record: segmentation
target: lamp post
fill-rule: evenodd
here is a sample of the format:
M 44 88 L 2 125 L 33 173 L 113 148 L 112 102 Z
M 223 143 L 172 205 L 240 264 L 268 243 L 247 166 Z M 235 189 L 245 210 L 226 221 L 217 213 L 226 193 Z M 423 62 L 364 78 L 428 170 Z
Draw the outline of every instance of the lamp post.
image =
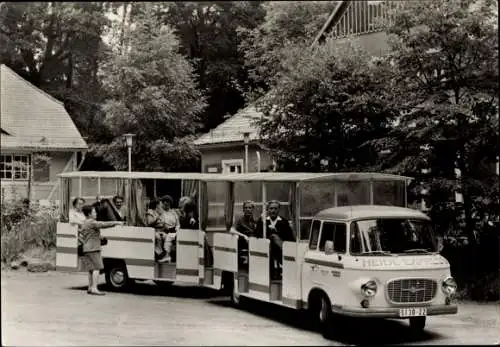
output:
M 249 132 L 246 132 L 242 135 L 244 136 L 245 154 L 245 173 L 248 173 L 248 146 L 250 139 L 249 140 L 250 134 Z
M 128 149 L 128 171 L 131 172 L 132 170 L 132 147 L 134 134 L 127 133 L 127 134 L 122 135 L 124 136 L 126 140 L 126 144 Z

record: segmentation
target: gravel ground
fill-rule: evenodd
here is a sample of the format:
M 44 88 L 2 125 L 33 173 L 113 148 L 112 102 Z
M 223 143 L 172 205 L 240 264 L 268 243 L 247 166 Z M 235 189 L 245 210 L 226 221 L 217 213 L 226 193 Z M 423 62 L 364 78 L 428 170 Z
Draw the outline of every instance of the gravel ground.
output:
M 500 304 L 461 303 L 458 315 L 433 317 L 428 318 L 426 332 L 420 336 L 413 336 L 408 332 L 406 321 L 380 320 L 352 320 L 330 340 L 326 340 L 305 321 L 303 315 L 293 310 L 257 302 L 253 302 L 246 311 L 229 307 L 228 298 L 219 297 L 214 291 L 204 288 L 177 286 L 164 290 L 150 283 L 138 283 L 130 293 L 108 293 L 102 297 L 86 295 L 86 276 L 82 274 L 44 273 L 29 273 L 23 270 L 15 271 L 2 271 L 2 345 L 18 346 L 91 345 L 344 345 L 368 343 L 373 344 L 496 344 L 500 343 Z

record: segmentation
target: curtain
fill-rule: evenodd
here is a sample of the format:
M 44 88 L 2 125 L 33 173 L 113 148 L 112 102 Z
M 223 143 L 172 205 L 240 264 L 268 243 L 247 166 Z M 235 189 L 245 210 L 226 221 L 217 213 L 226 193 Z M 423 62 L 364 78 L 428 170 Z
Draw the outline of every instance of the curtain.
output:
M 140 180 L 131 180 L 130 182 L 131 184 L 129 204 L 128 209 L 128 216 L 127 216 L 130 221 L 129 225 L 140 226 L 144 226 L 145 224 L 144 219 L 147 200 L 147 196 L 146 191 L 144 186 Z
M 288 208 L 289 212 L 290 220 L 292 223 L 292 229 L 295 233 L 295 237 L 298 238 L 299 229 L 298 231 L 299 226 L 297 225 L 296 224 L 296 203 L 298 203 L 296 200 L 296 189 L 297 183 L 293 182 L 295 183 L 290 184 L 289 187 L 289 203 Z
M 199 202 L 201 205 L 201 209 L 200 224 L 201 230 L 206 230 L 208 223 L 208 201 L 207 186 L 207 182 L 203 182 L 199 181 L 200 187 L 200 197 Z
M 124 197 L 126 203 L 127 199 L 126 200 L 127 195 L 127 180 L 125 179 L 118 179 L 117 182 L 117 190 L 115 194 L 115 195 L 119 195 L 123 197 Z
M 194 199 L 197 195 L 198 187 L 198 181 L 194 180 L 183 180 L 182 184 L 182 188 L 181 197 L 186 196 L 188 196 Z
M 63 222 L 68 222 L 69 218 L 69 211 L 71 203 L 70 198 L 71 200 L 71 192 L 72 184 L 71 179 L 67 178 L 62 178 L 61 180 L 61 184 L 60 188 L 61 190 L 60 213 L 60 221 Z
M 234 204 L 234 183 L 232 182 L 227 182 L 226 192 L 226 196 L 224 209 L 225 221 L 226 230 L 229 231 L 231 228 L 233 224 Z

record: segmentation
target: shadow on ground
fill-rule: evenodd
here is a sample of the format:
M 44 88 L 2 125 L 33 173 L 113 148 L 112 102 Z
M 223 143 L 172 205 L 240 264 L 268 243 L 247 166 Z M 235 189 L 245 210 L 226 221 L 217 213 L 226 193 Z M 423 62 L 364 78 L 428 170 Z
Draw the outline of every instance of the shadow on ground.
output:
M 364 344 L 400 344 L 431 341 L 439 339 L 442 335 L 426 331 L 417 335 L 411 333 L 406 322 L 394 320 L 370 319 L 348 318 L 341 318 L 337 329 L 333 328 L 331 335 L 327 339 L 345 344 L 353 344 L 357 345 Z M 307 320 L 305 313 L 284 307 L 252 300 L 247 300 L 242 308 L 247 312 L 265 318 L 270 319 L 297 329 L 316 332 L 320 334 L 318 327 L 312 322 Z M 230 301 L 225 298 L 218 298 L 207 301 L 212 304 L 223 307 L 232 307 Z
M 401 344 L 430 341 L 440 339 L 441 335 L 426 331 L 418 335 L 412 334 L 408 327 L 408 323 L 404 321 L 375 319 L 341 318 L 338 327 L 333 327 L 331 335 L 327 339 L 345 344 Z M 136 295 L 185 298 L 196 299 L 205 299 L 209 304 L 230 309 L 232 305 L 227 297 L 222 297 L 220 292 L 203 287 L 174 285 L 170 286 L 158 286 L 149 281 L 145 282 L 138 281 L 124 293 Z M 318 327 L 312 322 L 307 320 L 307 316 L 302 312 L 280 306 L 252 300 L 245 300 L 242 309 L 250 314 L 273 320 L 297 329 L 308 331 L 316 331 L 320 334 Z M 69 289 L 85 291 L 87 286 L 69 287 Z M 100 290 L 107 291 L 105 285 L 99 285 Z
M 122 293 L 146 296 L 153 296 L 174 297 L 181 298 L 204 299 L 213 298 L 220 295 L 218 292 L 209 288 L 193 286 L 181 286 L 177 285 L 165 286 L 160 286 L 148 281 L 148 282 L 138 281 Z M 75 287 L 70 287 L 71 290 L 80 290 L 82 291 L 87 290 L 87 286 L 77 286 Z M 102 284 L 98 286 L 99 290 L 106 292 L 110 292 L 106 285 Z

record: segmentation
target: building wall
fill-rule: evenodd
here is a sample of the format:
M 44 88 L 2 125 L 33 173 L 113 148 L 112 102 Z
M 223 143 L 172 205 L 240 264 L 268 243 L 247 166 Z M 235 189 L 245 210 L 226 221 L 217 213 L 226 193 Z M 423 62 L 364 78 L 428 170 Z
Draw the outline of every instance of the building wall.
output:
M 389 51 L 388 36 L 385 32 L 376 32 L 374 33 L 370 33 L 357 36 L 352 36 L 348 38 L 342 38 L 337 40 L 340 44 L 348 41 L 353 42 L 353 43 L 362 47 L 366 51 L 370 54 L 374 56 L 381 56 Z
M 62 172 L 72 157 L 73 152 L 52 152 L 49 154 L 50 160 L 47 170 L 41 173 L 33 173 L 34 178 L 32 184 L 31 192 L 32 200 L 36 201 L 48 199 L 49 195 L 57 181 L 57 175 Z M 9 180 L 1 180 L 1 189 L 2 201 L 7 200 L 27 198 L 29 184 L 28 180 L 19 181 Z M 57 187 L 52 196 L 52 200 L 58 200 L 59 196 L 59 192 Z M 4 152 L 1 154 L 20 154 L 25 155 L 30 154 L 25 152 Z M 70 165 L 67 170 L 72 170 L 74 166 Z
M 231 147 L 207 149 L 201 150 L 202 154 L 202 172 L 209 172 L 208 168 L 213 168 L 217 167 L 218 171 L 216 172 L 220 173 L 222 169 L 222 160 L 240 159 L 244 160 L 245 154 L 244 145 L 237 144 Z M 260 152 L 261 160 L 261 170 L 267 170 L 272 163 L 272 160 L 270 156 L 267 152 L 255 145 L 251 145 L 248 152 L 249 160 L 248 168 L 250 172 L 257 172 L 257 156 L 256 151 Z

